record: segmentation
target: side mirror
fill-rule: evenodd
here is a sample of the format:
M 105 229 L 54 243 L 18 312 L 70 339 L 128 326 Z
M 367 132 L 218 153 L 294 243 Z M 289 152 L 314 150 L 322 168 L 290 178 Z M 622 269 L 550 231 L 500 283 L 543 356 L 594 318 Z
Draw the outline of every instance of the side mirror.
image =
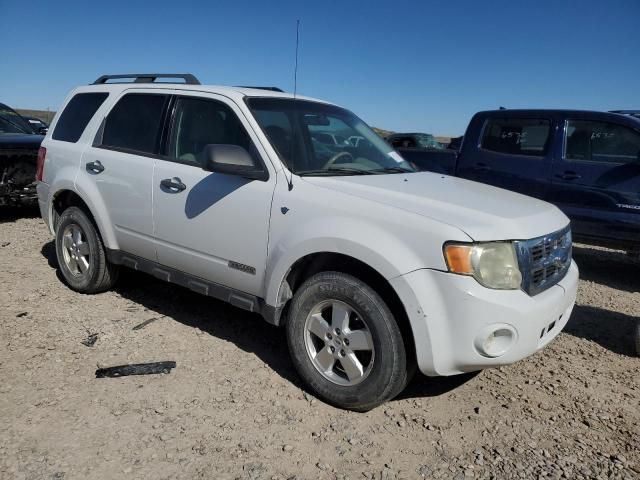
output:
M 205 161 L 203 167 L 204 170 L 217 173 L 232 175 L 254 180 L 267 180 L 267 173 L 262 166 L 258 164 L 245 148 L 236 145 L 224 144 L 210 144 L 205 146 L 204 152 L 205 156 Z

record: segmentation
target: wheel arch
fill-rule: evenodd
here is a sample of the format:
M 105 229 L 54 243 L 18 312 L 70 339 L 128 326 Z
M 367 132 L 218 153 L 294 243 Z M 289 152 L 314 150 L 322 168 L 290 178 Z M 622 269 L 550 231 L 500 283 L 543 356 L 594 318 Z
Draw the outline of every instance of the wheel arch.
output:
M 276 306 L 272 313 L 271 322 L 277 325 L 285 325 L 287 314 L 291 299 L 295 293 L 305 281 L 313 275 L 325 271 L 334 271 L 350 275 L 365 283 L 378 293 L 394 315 L 402 334 L 409 361 L 415 359 L 415 341 L 407 312 L 398 294 L 383 274 L 363 260 L 348 254 L 326 251 L 305 254 L 299 258 L 290 266 L 280 282 L 277 294 Z
M 101 216 L 95 213 L 97 210 L 95 204 L 89 201 L 87 195 L 83 195 L 73 188 L 60 188 L 51 196 L 51 227 L 54 232 L 59 218 L 64 210 L 69 207 L 74 206 L 81 208 L 87 213 L 95 224 L 106 247 L 110 249 L 117 249 L 118 247 L 115 237 L 111 228 L 107 228 Z

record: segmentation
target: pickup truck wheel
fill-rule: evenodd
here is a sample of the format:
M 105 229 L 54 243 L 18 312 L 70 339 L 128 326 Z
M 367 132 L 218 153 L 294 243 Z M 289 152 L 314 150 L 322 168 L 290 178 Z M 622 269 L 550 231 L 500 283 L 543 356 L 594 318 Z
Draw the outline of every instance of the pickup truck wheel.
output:
M 389 308 L 375 291 L 355 277 L 337 272 L 323 272 L 310 277 L 297 291 L 292 302 L 286 327 L 289 347 L 294 364 L 299 374 L 318 397 L 338 407 L 359 411 L 367 411 L 394 397 L 404 388 L 407 377 L 406 355 L 401 332 Z
M 65 281 L 73 290 L 83 293 L 96 293 L 110 289 L 116 281 L 118 274 L 118 266 L 108 262 L 105 249 L 101 238 L 94 224 L 84 211 L 77 207 L 69 207 L 62 214 L 56 226 L 56 254 L 61 273 Z

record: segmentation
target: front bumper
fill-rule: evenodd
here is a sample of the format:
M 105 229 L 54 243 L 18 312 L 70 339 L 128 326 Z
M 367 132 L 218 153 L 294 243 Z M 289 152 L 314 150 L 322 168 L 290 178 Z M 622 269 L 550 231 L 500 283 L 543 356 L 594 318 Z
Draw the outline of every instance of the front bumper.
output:
M 421 269 L 390 280 L 405 307 L 413 330 L 418 366 L 422 373 L 432 376 L 459 374 L 512 363 L 531 355 L 545 346 L 563 329 L 569 318 L 576 299 L 578 279 L 578 268 L 573 260 L 566 276 L 556 285 L 537 295 L 531 296 L 520 290 L 494 290 L 483 287 L 472 278 L 439 271 Z M 485 340 L 493 331 L 508 332 L 509 337 L 500 337 L 501 349 L 486 352 L 482 346 L 489 344 Z

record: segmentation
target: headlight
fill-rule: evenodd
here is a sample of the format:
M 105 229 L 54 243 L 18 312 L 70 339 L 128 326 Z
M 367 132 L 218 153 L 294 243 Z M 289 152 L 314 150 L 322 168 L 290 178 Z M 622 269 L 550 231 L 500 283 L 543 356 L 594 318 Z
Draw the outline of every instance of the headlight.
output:
M 474 244 L 446 244 L 444 248 L 445 258 L 449 271 L 453 273 L 472 276 L 483 286 L 494 289 L 519 289 L 522 281 L 522 275 L 519 269 L 516 253 L 513 244 L 509 242 L 489 242 Z

